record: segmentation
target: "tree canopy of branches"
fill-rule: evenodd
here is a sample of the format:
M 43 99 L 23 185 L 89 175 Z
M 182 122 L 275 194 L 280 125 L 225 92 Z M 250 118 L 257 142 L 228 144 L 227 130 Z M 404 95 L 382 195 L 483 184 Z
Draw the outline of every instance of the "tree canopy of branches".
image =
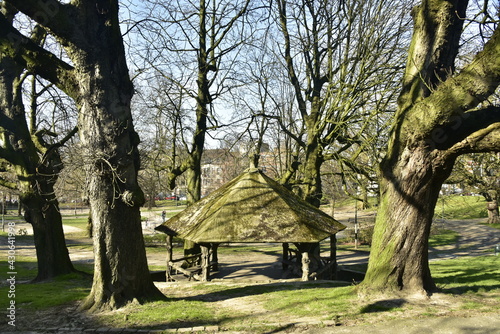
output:
M 159 87 L 168 87 L 168 92 L 159 90 L 157 100 L 168 94 L 166 103 L 155 104 L 154 108 L 162 108 L 164 112 L 168 109 L 175 120 L 168 132 L 171 139 L 171 160 L 168 164 L 170 188 L 174 189 L 177 176 L 186 173 L 187 191 L 188 202 L 193 203 L 201 198 L 201 161 L 208 129 L 218 126 L 214 103 L 235 84 L 238 49 L 249 37 L 245 23 L 251 1 L 217 1 L 201 0 L 197 3 L 185 1 L 162 2 L 158 1 L 150 1 L 145 4 L 146 9 L 139 13 L 144 19 L 137 18 L 138 33 L 144 38 L 145 46 L 139 51 L 147 56 L 141 58 L 146 67 L 154 68 L 154 73 L 147 73 L 151 77 L 158 77 Z M 183 120 L 186 111 L 194 110 L 194 126 L 190 127 Z M 178 146 L 188 153 L 182 156 L 178 152 Z
M 463 186 L 462 191 L 471 194 L 481 194 L 487 202 L 486 208 L 488 213 L 488 218 L 487 223 L 492 224 L 496 224 L 500 223 L 498 204 L 500 196 L 500 180 L 499 176 L 500 170 L 500 155 L 497 153 L 484 154 L 469 154 L 459 157 L 456 162 L 452 173 L 445 183 L 459 184 Z
M 273 43 L 280 47 L 273 50 L 275 61 L 282 65 L 294 98 L 293 107 L 296 112 L 291 120 L 277 95 L 269 99 L 275 102 L 275 118 L 279 119 L 281 128 L 300 148 L 299 152 L 303 152 L 282 176 L 281 183 L 289 183 L 296 172 L 301 172 L 298 183 L 303 190 L 303 197 L 318 207 L 322 198 L 321 167 L 325 161 L 334 160 L 358 174 L 373 178 L 374 170 L 356 162 L 361 153 L 378 134 L 374 126 L 371 133 L 366 130 L 378 121 L 377 117 L 389 108 L 394 83 L 398 74 L 401 45 L 404 40 L 405 18 L 401 2 L 387 1 L 368 2 L 364 1 L 280 1 L 274 2 L 273 13 L 278 23 L 279 34 L 273 35 Z M 388 101 L 384 107 L 379 101 Z M 289 126 L 298 121 L 300 125 Z

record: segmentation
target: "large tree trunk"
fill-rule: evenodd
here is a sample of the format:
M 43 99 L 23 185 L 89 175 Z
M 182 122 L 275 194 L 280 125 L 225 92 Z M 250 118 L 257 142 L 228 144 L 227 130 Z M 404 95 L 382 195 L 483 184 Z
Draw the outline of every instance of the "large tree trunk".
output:
M 203 145 L 197 149 L 195 153 L 191 153 L 192 155 L 192 159 L 199 162 L 193 163 L 190 168 L 186 171 L 187 188 L 188 198 L 188 205 L 191 205 L 197 201 L 201 199 L 201 155 L 203 151 Z M 188 240 L 184 240 L 184 244 L 183 246 L 184 252 L 184 256 L 187 257 L 201 253 L 201 247 L 200 245 Z M 181 265 L 186 268 L 192 267 L 197 265 L 197 259 L 193 259 L 187 260 Z
M 483 195 L 487 201 L 487 205 L 486 205 L 488 216 L 487 223 L 490 224 L 499 224 L 500 222 L 498 203 L 498 193 L 496 190 L 492 189 L 483 194 Z
M 47 194 L 53 194 L 54 188 L 50 185 L 42 187 L 45 194 L 23 192 L 20 197 L 22 205 L 25 211 L 25 218 L 33 227 L 35 247 L 37 256 L 38 273 L 34 281 L 40 281 L 52 278 L 61 275 L 76 272 L 70 260 L 68 250 L 66 246 L 61 216 L 56 198 L 49 199 Z M 37 179 L 35 188 L 41 186 L 43 181 Z M 51 192 L 46 192 L 50 189 Z
M 129 77 L 118 21 L 118 3 L 112 0 L 112 6 L 101 10 L 94 3 L 80 4 L 81 9 L 89 14 L 81 24 L 81 28 L 90 44 L 88 49 L 83 50 L 71 46 L 67 48 L 76 66 L 80 71 L 77 75 L 79 91 L 77 104 L 79 108 L 79 130 L 84 156 L 87 162 L 85 166 L 87 177 L 87 192 L 91 208 L 95 259 L 94 280 L 91 292 L 82 307 L 95 309 L 118 308 L 133 300 L 145 301 L 164 297 L 153 283 L 149 273 L 140 220 L 140 208 L 145 202 L 144 195 L 137 182 L 137 175 L 140 163 L 138 150 L 139 138 L 133 127 L 130 106 L 133 90 Z
M 207 129 L 208 110 L 207 107 L 211 103 L 212 97 L 210 93 L 210 86 L 208 76 L 210 65 L 208 61 L 207 44 L 207 38 L 208 34 L 206 28 L 207 10 L 205 0 L 200 0 L 199 5 L 199 27 L 200 29 L 198 39 L 199 44 L 198 63 L 197 95 L 196 100 L 197 104 L 196 113 L 196 127 L 189 159 L 190 163 L 187 172 L 187 178 L 188 206 L 200 200 L 202 195 L 201 192 L 202 174 L 201 167 Z M 189 256 L 201 253 L 201 246 L 188 240 L 184 240 L 184 255 Z M 192 261 L 185 261 L 184 266 L 190 267 L 197 264 Z
M 429 151 L 424 142 L 421 146 L 406 150 L 392 168 L 389 166 L 382 171 L 381 190 L 381 200 L 376 220 L 368 271 L 364 283 L 364 288 L 373 291 L 396 292 L 402 290 L 409 293 L 425 293 L 436 288 L 431 276 L 428 264 L 428 240 L 435 207 L 442 184 L 451 171 L 452 163 L 437 151 Z
M 35 45 L 0 17 L 0 42 L 2 47 L 15 57 L 15 61 L 55 84 L 75 100 L 79 113 L 79 132 L 82 148 L 81 153 L 85 159 L 84 168 L 87 174 L 87 193 L 91 207 L 95 261 L 94 281 L 91 292 L 81 307 L 95 310 L 119 307 L 133 300 L 143 301 L 165 297 L 154 285 L 149 273 L 141 228 L 140 207 L 144 202 L 144 195 L 136 182 L 140 163 L 138 149 L 139 138 L 133 127 L 130 106 L 133 90 L 128 71 L 118 17 L 118 0 L 93 2 L 77 0 L 66 3 L 55 1 L 49 6 L 37 0 L 8 0 L 14 6 L 50 31 L 65 49 L 71 65 L 47 51 Z
M 303 169 L 305 188 L 303 196 L 305 200 L 316 207 L 320 207 L 323 194 L 321 176 L 321 167 L 324 161 L 322 157 L 322 149 L 318 142 L 317 135 L 316 133 L 310 133 L 310 139 L 306 148 L 306 154 Z

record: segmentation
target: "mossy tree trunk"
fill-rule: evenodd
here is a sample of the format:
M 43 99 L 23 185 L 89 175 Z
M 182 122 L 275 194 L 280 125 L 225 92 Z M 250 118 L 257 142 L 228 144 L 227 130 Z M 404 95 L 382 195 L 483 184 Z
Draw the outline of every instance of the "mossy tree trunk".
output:
M 68 64 L 43 49 L 30 50 L 33 46 L 11 27 L 3 37 L 2 43 L 17 61 L 56 84 L 75 100 L 79 113 L 78 125 L 82 147 L 81 152 L 85 160 L 84 168 L 87 175 L 87 194 L 91 208 L 95 262 L 93 288 L 81 308 L 95 310 L 119 308 L 129 302 L 163 298 L 161 292 L 154 286 L 148 268 L 140 221 L 140 207 L 146 200 L 136 180 L 140 162 L 137 147 L 139 139 L 132 122 L 130 103 L 133 93 L 133 88 L 129 78 L 118 18 L 118 1 L 72 1 L 69 5 L 54 1 L 49 7 L 40 1 L 8 1 L 50 31 L 65 49 L 73 65 Z M 22 42 L 14 46 L 12 35 Z
M 22 99 L 23 67 L 15 63 L 13 59 L 4 53 L 0 53 L 0 115 L 1 119 L 0 132 L 1 143 L 0 152 L 0 161 L 5 161 L 11 166 L 17 177 L 17 182 L 9 186 L 20 193 L 20 202 L 25 214 L 25 220 L 33 226 L 38 272 L 35 281 L 41 281 L 75 271 L 70 259 L 66 245 L 58 202 L 54 194 L 54 186 L 61 168 L 62 164 L 57 148 L 58 144 L 50 145 L 43 140 L 42 131 L 37 132 L 36 123 L 36 116 L 37 110 L 31 110 L 30 118 L 32 122 L 31 129 L 27 123 L 27 117 Z M 6 4 L 2 4 L 1 11 L 8 21 L 12 22 L 16 10 Z M 5 187 L 10 184 L 1 182 Z
M 360 287 L 360 293 L 386 293 L 397 292 L 426 294 L 436 289 L 428 264 L 428 241 L 434 210 L 442 183 L 451 173 L 456 157 L 465 153 L 499 151 L 500 127 L 500 111 L 498 107 L 490 106 L 474 109 L 496 90 L 500 77 L 500 29 L 496 30 L 482 51 L 460 73 L 455 74 L 454 62 L 457 54 L 462 26 L 468 1 L 451 1 L 429 0 L 414 8 L 413 15 L 415 24 L 402 91 L 386 157 L 381 165 L 380 181 L 381 201 L 376 221 L 370 258 L 366 276 Z
M 321 201 L 323 194 L 321 175 L 321 167 L 324 161 L 322 152 L 322 148 L 319 142 L 318 134 L 311 133 L 309 137 L 310 138 L 306 146 L 306 153 L 302 170 L 305 187 L 305 190 L 303 194 L 304 199 L 316 207 L 320 207 Z

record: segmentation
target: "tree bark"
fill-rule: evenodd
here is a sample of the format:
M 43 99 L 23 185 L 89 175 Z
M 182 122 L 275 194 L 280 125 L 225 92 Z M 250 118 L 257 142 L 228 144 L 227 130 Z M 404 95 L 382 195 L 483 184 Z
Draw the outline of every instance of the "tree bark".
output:
M 94 278 L 92 290 L 81 308 L 98 309 L 117 308 L 135 300 L 141 302 L 164 297 L 154 285 L 149 273 L 141 227 L 140 208 L 145 202 L 144 195 L 137 182 L 137 175 L 140 164 L 138 149 L 139 139 L 133 127 L 130 104 L 133 93 L 133 88 L 129 78 L 118 22 L 118 3 L 111 0 L 109 8 L 97 10 L 94 3 L 80 3 L 79 8 L 83 11 L 89 13 L 80 24 L 85 39 L 90 42 L 89 48 L 79 49 L 74 45 L 67 48 L 78 71 L 77 78 L 79 90 L 77 101 L 79 108 L 79 131 L 84 156 L 87 162 L 85 166 L 87 177 L 87 192 L 91 208 L 95 259 Z
M 315 131 L 315 127 L 311 127 L 309 134 L 309 139 L 306 148 L 306 153 L 303 168 L 303 177 L 305 185 L 305 190 L 303 196 L 306 201 L 319 208 L 321 204 L 323 193 L 321 175 L 321 167 L 324 161 L 321 147 L 318 141 L 318 135 Z
M 53 278 L 60 275 L 76 272 L 71 262 L 65 240 L 63 229 L 61 216 L 56 198 L 49 199 L 45 196 L 41 194 L 35 194 L 23 193 L 20 197 L 25 211 L 25 218 L 33 227 L 35 247 L 37 256 L 37 262 L 38 272 L 34 281 L 41 281 Z M 51 189 L 53 194 L 53 186 L 48 184 L 42 185 L 39 179 L 36 187 L 43 187 L 44 190 Z
M 438 152 L 428 151 L 424 142 L 420 147 L 405 151 L 394 167 L 387 167 L 383 169 L 383 174 L 380 184 L 382 199 L 378 210 L 373 238 L 368 270 L 363 284 L 372 291 L 396 292 L 403 290 L 419 293 L 436 290 L 436 286 L 433 282 L 428 264 L 428 239 L 435 207 L 442 184 L 449 174 L 453 165 L 452 161 Z
M 498 205 L 498 201 L 495 199 L 487 203 L 488 217 L 487 223 L 490 224 L 500 224 L 499 210 Z

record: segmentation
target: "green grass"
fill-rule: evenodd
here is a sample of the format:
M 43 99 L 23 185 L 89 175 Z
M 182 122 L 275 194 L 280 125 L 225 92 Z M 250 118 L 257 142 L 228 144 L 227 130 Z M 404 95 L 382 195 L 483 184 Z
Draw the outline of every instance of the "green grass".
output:
M 355 286 L 351 285 L 317 281 L 318 282 L 299 282 L 256 285 L 199 283 L 175 285 L 164 290 L 167 296 L 174 294 L 168 301 L 151 303 L 143 306 L 131 306 L 118 313 L 107 314 L 100 318 L 102 322 L 118 327 L 130 326 L 140 328 L 147 326 L 158 327 L 175 326 L 218 325 L 231 330 L 244 329 L 251 325 L 256 330 L 271 326 L 284 318 L 292 319 L 313 318 L 322 321 L 341 318 L 341 321 L 362 319 L 372 314 L 384 314 L 388 317 L 394 317 L 408 310 L 414 311 L 415 306 L 405 301 L 392 300 L 375 303 L 357 298 Z M 450 312 L 458 310 L 481 310 L 481 312 L 496 312 L 499 308 L 498 303 L 500 284 L 498 278 L 500 274 L 499 257 L 491 256 L 443 260 L 431 263 L 432 275 L 445 294 L 462 295 L 449 309 Z M 239 303 L 239 297 L 245 300 L 241 305 L 248 304 L 248 308 L 234 308 L 227 302 L 225 310 L 217 301 L 235 300 L 231 303 Z M 421 316 L 434 316 L 436 309 L 425 308 L 417 312 Z M 489 300 L 483 304 L 481 300 Z
M 292 319 L 303 317 L 321 320 L 341 319 L 359 319 L 376 313 L 391 317 L 407 309 L 405 305 L 376 303 L 358 299 L 354 285 L 338 285 L 333 282 L 310 282 L 280 283 L 260 285 L 230 284 L 208 283 L 178 284 L 164 290 L 169 300 L 141 305 L 132 304 L 118 311 L 99 314 L 96 321 L 104 327 L 146 328 L 189 327 L 200 325 L 219 325 L 226 329 L 248 329 L 248 325 L 260 324 L 262 330 L 272 331 L 272 323 L 278 323 L 282 316 Z M 459 310 L 478 310 L 488 312 L 500 310 L 500 256 L 480 256 L 434 261 L 430 263 L 433 279 L 446 295 L 460 296 L 453 308 Z M 66 275 L 45 283 L 20 283 L 36 277 L 36 258 L 16 257 L 16 263 L 16 305 L 25 312 L 33 312 L 67 304 L 84 298 L 90 291 L 92 277 L 83 277 L 76 274 Z M 485 202 L 480 197 L 464 196 L 452 196 L 445 199 L 445 219 L 477 218 L 485 212 Z M 281 254 L 282 246 L 278 245 L 261 249 L 257 245 L 221 246 L 218 251 L 222 254 L 241 254 L 252 251 Z M 447 230 L 437 230 L 432 233 L 429 242 L 431 247 L 454 244 L 458 237 L 458 233 Z M 63 224 L 86 229 L 87 218 L 77 218 L 63 217 Z M 243 298 L 250 305 L 248 309 L 235 309 L 231 303 L 221 304 L 226 301 L 232 302 L 232 298 Z M 0 272 L 8 272 L 6 254 L 0 254 Z M 145 239 L 153 245 L 165 238 L 162 233 Z M 433 316 L 437 312 L 435 308 L 420 312 L 420 316 Z M 0 295 L 6 296 L 8 292 L 5 282 L 0 282 Z M 353 246 L 339 245 L 337 251 L 353 251 Z M 164 251 L 164 247 L 148 247 L 148 252 Z M 16 236 L 16 240 L 32 240 L 32 236 Z M 1 298 L 0 307 L 6 307 L 8 300 Z M 370 247 L 363 245 L 358 251 L 368 252 Z M 91 273 L 92 266 L 78 268 Z M 91 249 L 91 245 L 70 246 Z M 496 304 L 481 302 L 492 299 Z M 366 265 L 355 269 L 365 271 Z M 440 212 L 440 201 L 435 212 Z
M 172 300 L 147 303 L 143 305 L 137 305 L 131 304 L 121 310 L 118 315 L 116 312 L 101 315 L 98 320 L 107 326 L 105 327 L 132 328 L 137 327 L 142 328 L 145 326 L 152 328 L 156 327 L 181 326 L 189 327 L 199 325 L 207 325 L 217 323 L 216 309 L 209 307 L 206 302 L 195 300 L 171 299 Z
M 463 196 L 453 195 L 451 196 L 443 196 L 438 199 L 435 210 L 436 217 L 442 219 L 466 219 L 487 218 L 486 200 L 481 196 Z
M 82 299 L 89 294 L 91 285 L 91 277 L 84 278 L 79 274 L 68 274 L 57 278 L 51 281 L 40 283 L 22 283 L 16 284 L 15 300 L 18 307 L 25 309 L 37 310 L 65 304 Z M 7 295 L 7 287 L 2 287 L 0 290 L 1 295 Z
M 63 217 L 63 225 L 66 225 L 74 227 L 79 228 L 85 231 L 87 228 L 88 221 L 88 217 L 80 218 L 71 218 Z
M 484 223 L 484 225 L 488 226 L 493 228 L 500 229 L 500 224 L 488 224 Z
M 72 301 L 81 300 L 89 293 L 92 282 L 91 276 L 83 276 L 77 273 L 60 276 L 53 280 L 39 283 L 30 283 L 36 277 L 37 271 L 37 263 L 35 258 L 16 256 L 15 267 L 15 298 L 16 306 L 23 309 L 34 310 L 43 309 L 68 303 Z M 7 267 L 7 258 L 3 256 L 0 259 L 0 272 L 5 273 L 12 271 Z M 0 290 L 0 296 L 7 296 L 10 290 L 10 286 L 6 286 L 6 281 L 3 281 Z M 2 298 L 0 304 L 1 309 L 7 308 L 8 298 Z M 89 268 L 80 266 L 77 270 L 89 271 Z
M 308 316 L 313 315 L 321 320 L 330 320 L 334 317 L 340 315 L 345 315 L 356 312 L 353 301 L 357 298 L 354 290 L 355 286 L 340 286 L 336 283 L 325 287 L 311 284 L 309 286 L 305 285 L 298 288 L 293 286 L 285 290 L 268 292 L 264 295 L 260 295 L 258 299 L 264 301 L 263 305 L 265 309 L 271 312 L 284 312 L 296 316 Z
M 263 328 L 279 322 L 281 318 L 296 319 L 303 317 L 321 320 L 342 319 L 361 319 L 375 313 L 393 317 L 407 309 L 406 304 L 372 303 L 368 300 L 359 299 L 354 285 L 333 282 L 314 281 L 249 285 L 244 284 L 194 283 L 173 285 L 164 289 L 168 300 L 149 303 L 142 305 L 133 304 L 114 312 L 107 312 L 97 315 L 96 322 L 104 327 L 139 328 L 191 327 L 201 325 L 219 325 L 226 329 L 244 328 L 251 325 L 255 328 Z M 447 294 L 462 296 L 452 307 L 456 310 L 480 310 L 486 312 L 494 312 L 499 310 L 500 282 L 500 256 L 470 257 L 436 261 L 430 263 L 432 275 L 439 287 Z M 92 277 L 83 277 L 77 274 L 69 274 L 44 283 L 17 283 L 16 288 L 16 306 L 27 313 L 59 306 L 83 299 L 90 291 Z M 30 279 L 36 275 L 36 263 L 34 258 L 26 258 L 18 257 L 16 263 L 17 277 L 18 281 Z M 244 298 L 248 308 L 234 308 L 234 298 Z M 6 272 L 6 257 L 0 259 L 0 270 Z M 0 295 L 6 296 L 9 288 L 3 285 L 0 289 Z M 433 312 L 423 310 L 420 316 L 432 316 Z M 7 300 L 2 299 L 0 307 L 7 307 Z M 491 301 L 483 304 L 482 299 Z M 222 301 L 230 301 L 222 306 Z
M 458 240 L 460 236 L 458 232 L 453 231 L 451 230 L 441 229 L 435 232 L 431 232 L 431 234 L 429 238 L 429 247 L 435 247 L 448 245 L 453 244 L 455 244 Z
M 8 272 L 16 272 L 16 281 L 18 282 L 31 280 L 35 278 L 37 271 L 37 263 L 36 259 L 30 257 L 16 256 L 14 266 L 16 267 L 10 270 L 7 256 L 7 254 L 1 254 L 0 259 L 0 272 L 2 273 L 2 277 Z M 2 279 L 1 285 L 5 283 Z M 5 294 L 0 294 L 2 297 Z
M 444 289 L 449 289 L 453 292 L 484 292 L 496 290 L 500 293 L 500 256 L 487 255 L 476 257 L 466 257 L 449 260 L 434 261 L 430 263 L 431 272 L 436 284 Z

